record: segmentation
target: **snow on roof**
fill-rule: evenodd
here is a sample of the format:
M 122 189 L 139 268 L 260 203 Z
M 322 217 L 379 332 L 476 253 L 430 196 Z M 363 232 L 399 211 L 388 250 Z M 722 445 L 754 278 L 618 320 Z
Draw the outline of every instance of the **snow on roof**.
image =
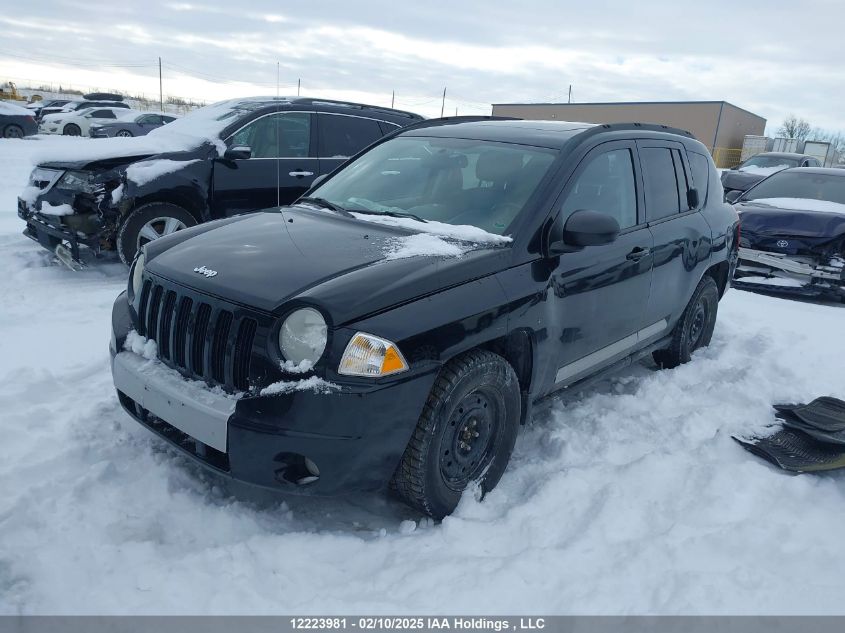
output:
M 32 112 L 25 108 L 18 105 L 3 101 L 0 101 L 0 114 L 9 115 L 15 115 L 32 116 Z
M 800 198 L 762 198 L 750 200 L 755 204 L 764 204 L 782 209 L 817 212 L 833 213 L 845 215 L 845 204 L 824 200 Z

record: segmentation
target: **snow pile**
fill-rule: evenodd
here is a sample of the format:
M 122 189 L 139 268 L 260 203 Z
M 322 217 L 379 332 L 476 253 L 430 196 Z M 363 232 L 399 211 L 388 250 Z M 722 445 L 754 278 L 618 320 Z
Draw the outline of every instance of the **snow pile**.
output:
M 357 219 L 393 227 L 397 227 L 467 242 L 494 244 L 504 244 L 512 241 L 512 237 L 493 234 L 475 226 L 467 225 L 455 225 L 433 221 L 421 222 L 412 218 L 404 218 L 385 215 L 373 215 L 357 213 L 353 211 L 352 215 Z
M 20 193 L 19 192 L 19 197 L 26 202 L 27 206 L 31 208 L 35 203 L 42 190 L 38 187 L 29 185 L 24 187 Z
M 386 256 L 388 260 L 407 258 L 419 256 L 461 257 L 468 249 L 458 244 L 447 241 L 436 235 L 429 233 L 420 233 L 411 236 L 393 239 L 389 241 Z
M 783 209 L 829 213 L 833 213 L 845 215 L 845 204 L 824 200 L 800 198 L 761 198 L 759 199 L 754 199 L 748 202 L 763 204 Z
M 761 167 L 753 165 L 749 165 L 744 167 L 740 167 L 739 171 L 762 176 L 767 176 L 791 167 L 787 163 L 778 165 L 767 167 Z
M 288 373 L 306 373 L 313 368 L 313 362 L 307 359 L 304 359 L 297 364 L 290 360 L 286 360 L 281 363 L 281 369 Z
M 42 201 L 41 206 L 41 212 L 47 215 L 58 216 L 73 215 L 75 212 L 72 206 L 66 203 L 55 205 L 47 201 Z
M 122 182 L 119 186 L 114 189 L 111 193 L 111 201 L 113 205 L 117 205 L 122 197 L 124 190 L 124 185 Z
M 175 172 L 199 161 L 199 159 L 184 161 L 180 161 L 168 159 L 153 159 L 130 164 L 126 171 L 127 178 L 137 185 L 141 186 L 163 175 Z
M 3 101 L 0 101 L 0 115 L 17 116 L 27 116 L 32 117 L 33 113 L 26 108 L 15 104 Z
M 264 396 L 286 394 L 298 391 L 311 391 L 315 393 L 327 394 L 340 389 L 338 385 L 327 381 L 317 376 L 311 376 L 311 377 L 294 381 L 281 381 L 273 383 L 261 390 L 260 395 Z
M 132 329 L 128 334 L 123 348 L 132 352 L 148 360 L 157 360 L 158 356 L 158 352 L 157 345 L 155 341 L 142 336 Z

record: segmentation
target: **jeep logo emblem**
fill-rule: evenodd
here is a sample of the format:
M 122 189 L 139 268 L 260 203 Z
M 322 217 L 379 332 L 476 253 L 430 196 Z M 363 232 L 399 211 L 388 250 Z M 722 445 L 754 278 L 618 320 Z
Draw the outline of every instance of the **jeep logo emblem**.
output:
M 786 240 L 778 240 L 776 243 L 777 246 L 781 248 L 786 248 L 789 244 L 790 243 Z
M 218 274 L 216 270 L 209 269 L 204 266 L 193 268 L 193 272 L 201 274 L 209 278 L 216 276 Z

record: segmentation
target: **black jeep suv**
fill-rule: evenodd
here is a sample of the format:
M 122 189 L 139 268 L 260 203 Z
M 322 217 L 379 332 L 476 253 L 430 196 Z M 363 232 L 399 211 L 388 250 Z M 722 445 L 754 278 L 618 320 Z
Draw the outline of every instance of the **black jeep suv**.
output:
M 331 172 L 351 156 L 391 131 L 421 120 L 418 115 L 380 107 L 305 98 L 266 98 L 236 99 L 207 106 L 137 139 L 105 139 L 92 147 L 78 148 L 81 158 L 48 160 L 38 165 L 18 203 L 18 215 L 28 223 L 23 233 L 54 252 L 69 265 L 80 262 L 80 244 L 96 251 L 116 249 L 124 263 L 131 263 L 140 245 L 198 223 L 292 202 L 308 189 L 317 176 Z
M 650 354 L 663 367 L 676 367 L 711 340 L 719 302 L 737 262 L 738 217 L 724 200 L 719 178 L 705 147 L 684 131 L 646 124 L 589 125 L 554 122 L 456 118 L 424 122 L 393 134 L 347 163 L 293 205 L 198 226 L 147 244 L 133 264 L 128 288 L 114 303 L 111 345 L 113 377 L 121 404 L 132 417 L 217 473 L 269 489 L 321 494 L 392 486 L 407 503 L 437 518 L 449 514 L 470 482 L 491 490 L 505 471 L 518 431 L 539 399 Z

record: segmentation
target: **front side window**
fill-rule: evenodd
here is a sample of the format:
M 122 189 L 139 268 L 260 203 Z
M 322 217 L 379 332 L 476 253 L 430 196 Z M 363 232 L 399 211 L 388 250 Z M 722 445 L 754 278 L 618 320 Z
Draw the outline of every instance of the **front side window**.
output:
M 562 216 L 564 220 L 577 210 L 593 210 L 609 214 L 617 220 L 622 229 L 637 225 L 637 201 L 632 157 L 630 149 L 619 149 L 602 153 L 590 159 L 583 171 L 579 174 L 562 207 Z
M 679 193 L 678 173 L 672 151 L 668 148 L 641 148 L 640 154 L 645 180 L 647 219 L 653 221 L 679 213 L 681 209 Z
M 323 158 L 347 158 L 356 154 L 364 148 L 380 138 L 382 134 L 379 123 L 375 120 L 352 116 L 319 114 L 319 139 L 318 148 L 319 156 Z
M 321 197 L 351 212 L 395 214 L 410 214 L 424 220 L 460 225 L 472 225 L 494 234 L 505 234 L 548 172 L 558 153 L 554 150 L 488 141 L 447 138 L 397 137 L 379 145 L 356 160 L 310 194 L 315 197 Z
M 233 135 L 228 142 L 228 146 L 249 146 L 252 150 L 252 158 L 293 158 L 309 156 L 311 125 L 311 115 L 307 113 L 295 112 L 287 112 L 264 116 L 252 122 Z

